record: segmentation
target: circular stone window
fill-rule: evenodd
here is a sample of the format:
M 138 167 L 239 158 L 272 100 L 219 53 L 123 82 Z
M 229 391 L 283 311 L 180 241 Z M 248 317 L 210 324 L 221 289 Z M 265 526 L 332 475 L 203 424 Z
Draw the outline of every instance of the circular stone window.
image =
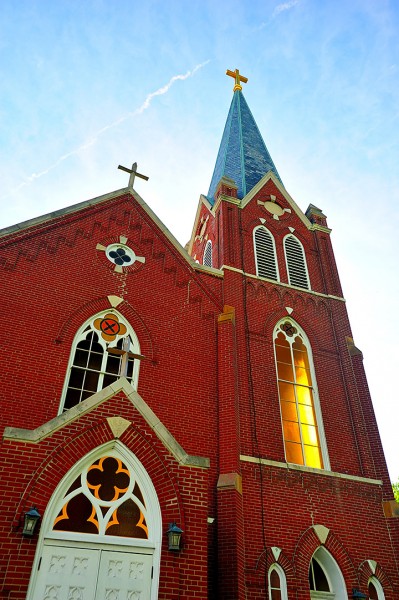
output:
M 106 249 L 106 255 L 109 260 L 114 264 L 118 266 L 129 266 L 133 264 L 136 260 L 136 255 L 134 251 L 126 245 L 122 244 L 110 244 Z

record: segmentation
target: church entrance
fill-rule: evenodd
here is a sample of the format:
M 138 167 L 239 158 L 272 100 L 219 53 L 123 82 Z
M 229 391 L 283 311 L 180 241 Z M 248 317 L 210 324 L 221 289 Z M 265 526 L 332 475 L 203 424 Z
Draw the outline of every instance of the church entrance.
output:
M 27 600 L 138 600 L 156 600 L 158 587 L 161 540 L 161 520 L 159 504 L 152 482 L 141 464 L 119 441 L 99 449 L 78 463 L 59 485 L 52 498 L 46 511 L 39 540 Z
M 140 549 L 125 551 L 105 548 L 93 548 L 76 545 L 68 547 L 51 543 L 44 543 L 43 550 L 33 600 L 115 600 L 122 598 L 129 600 L 151 600 L 151 580 L 153 560 L 152 554 L 145 554 Z

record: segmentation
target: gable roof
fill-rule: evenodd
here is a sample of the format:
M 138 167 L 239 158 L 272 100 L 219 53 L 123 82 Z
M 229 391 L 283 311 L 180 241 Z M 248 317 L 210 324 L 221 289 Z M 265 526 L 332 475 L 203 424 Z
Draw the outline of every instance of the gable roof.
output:
M 236 89 L 233 96 L 223 134 L 208 194 L 208 200 L 213 204 L 217 185 L 223 176 L 233 179 L 238 188 L 236 196 L 240 199 L 244 198 L 267 172 L 272 171 L 282 185 L 280 177 L 242 92 Z

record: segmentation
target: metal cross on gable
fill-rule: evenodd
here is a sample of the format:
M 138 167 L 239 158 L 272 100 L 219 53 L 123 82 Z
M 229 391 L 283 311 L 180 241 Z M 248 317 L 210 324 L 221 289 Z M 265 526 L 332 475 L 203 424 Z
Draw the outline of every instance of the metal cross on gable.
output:
M 148 181 L 149 177 L 144 175 L 137 172 L 137 162 L 133 163 L 132 168 L 130 169 L 121 165 L 118 165 L 118 169 L 122 170 L 130 174 L 128 186 L 128 188 L 133 188 L 134 182 L 136 176 L 147 181 Z

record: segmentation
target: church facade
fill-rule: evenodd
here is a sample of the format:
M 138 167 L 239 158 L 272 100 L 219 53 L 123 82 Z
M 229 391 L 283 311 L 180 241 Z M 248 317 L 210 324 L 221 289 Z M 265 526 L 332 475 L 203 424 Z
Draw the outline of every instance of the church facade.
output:
M 208 194 L 200 196 L 190 243 L 184 249 L 134 190 L 135 166 L 132 170 L 128 187 L 0 231 L 0 257 L 4 321 L 12 332 L 2 346 L 2 499 L 0 503 L 0 597 L 18 600 L 156 600 L 198 599 L 341 600 L 354 598 L 399 599 L 399 521 L 359 349 L 353 340 L 325 214 L 312 204 L 304 213 L 287 192 L 244 97 L 239 72 L 234 71 L 234 92 Z M 25 515 L 38 518 L 34 531 L 25 528 Z

